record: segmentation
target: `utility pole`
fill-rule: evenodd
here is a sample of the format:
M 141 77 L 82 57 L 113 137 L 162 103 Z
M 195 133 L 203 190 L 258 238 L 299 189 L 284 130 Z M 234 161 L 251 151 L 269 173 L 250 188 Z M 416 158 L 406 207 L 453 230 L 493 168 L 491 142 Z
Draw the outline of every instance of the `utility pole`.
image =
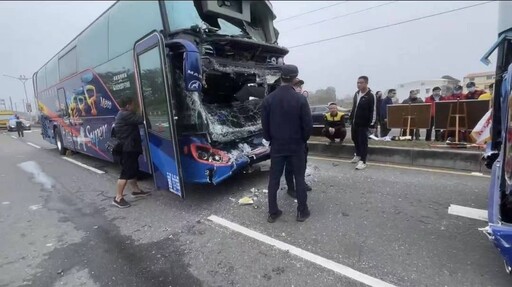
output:
M 26 88 L 26 82 L 29 80 L 31 80 L 24 75 L 21 75 L 18 77 L 7 75 L 4 74 L 3 76 L 19 80 L 22 84 L 23 84 L 26 101 L 26 105 L 24 104 L 26 113 L 29 113 L 30 117 L 32 117 L 32 107 L 30 107 L 30 113 L 28 109 L 30 101 L 29 102 Z
M 13 110 L 13 105 L 12 98 L 13 97 L 9 96 L 10 102 L 11 110 Z

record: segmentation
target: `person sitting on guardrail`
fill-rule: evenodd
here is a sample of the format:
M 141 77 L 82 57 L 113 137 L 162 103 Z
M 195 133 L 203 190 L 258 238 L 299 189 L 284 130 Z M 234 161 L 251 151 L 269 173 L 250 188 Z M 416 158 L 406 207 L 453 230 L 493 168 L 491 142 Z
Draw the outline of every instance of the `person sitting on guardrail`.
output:
M 345 118 L 345 114 L 339 111 L 338 112 L 338 107 L 336 103 L 332 102 L 328 104 L 329 112 L 324 115 L 325 126 L 322 131 L 322 135 L 326 137 L 330 140 L 330 144 L 334 143 L 337 138 L 341 144 L 346 136 Z

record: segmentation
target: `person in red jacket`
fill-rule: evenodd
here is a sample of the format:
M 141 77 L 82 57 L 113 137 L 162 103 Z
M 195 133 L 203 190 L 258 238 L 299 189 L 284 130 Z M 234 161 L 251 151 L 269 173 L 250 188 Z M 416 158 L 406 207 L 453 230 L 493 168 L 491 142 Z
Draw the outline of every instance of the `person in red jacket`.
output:
M 433 94 L 425 99 L 425 103 L 430 103 L 431 105 L 431 122 L 430 127 L 431 128 L 427 129 L 425 140 L 427 141 L 431 141 L 432 134 L 432 130 L 434 125 L 435 115 L 435 102 L 442 101 L 446 100 L 445 99 L 441 94 L 441 88 L 439 87 L 434 87 L 433 90 Z M 435 141 L 440 141 L 441 139 L 441 130 L 436 129 L 435 132 Z
M 465 94 L 461 91 L 463 91 L 463 87 L 459 85 L 456 85 L 453 90 L 454 90 L 454 93 L 450 96 L 446 97 L 445 101 L 446 100 L 451 101 L 461 100 L 465 100 L 467 99 Z
M 468 93 L 466 94 L 466 98 L 469 100 L 477 100 L 480 96 L 481 95 L 485 93 L 485 91 L 476 89 L 476 84 L 473 82 L 468 82 L 466 86 L 467 90 L 468 88 Z

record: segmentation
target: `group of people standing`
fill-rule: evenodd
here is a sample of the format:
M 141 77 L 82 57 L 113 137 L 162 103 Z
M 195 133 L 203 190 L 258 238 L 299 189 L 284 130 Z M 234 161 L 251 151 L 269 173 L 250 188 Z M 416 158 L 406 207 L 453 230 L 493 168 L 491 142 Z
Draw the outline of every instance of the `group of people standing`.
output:
M 469 100 L 490 100 L 492 96 L 493 84 L 490 85 L 490 92 L 486 92 L 482 90 L 477 89 L 475 82 L 469 82 L 465 85 L 469 92 L 463 94 L 463 87 L 457 84 L 455 87 L 445 86 L 445 91 L 443 96 L 441 87 L 434 87 L 431 95 L 425 98 L 425 101 L 419 97 L 417 91 L 413 90 L 409 91 L 409 97 L 402 101 L 402 104 L 431 103 L 431 116 L 430 127 L 426 132 L 425 141 L 431 141 L 435 118 L 435 102 L 444 101 Z M 389 105 L 398 103 L 396 100 L 396 89 L 389 89 L 386 97 L 382 99 L 382 93 L 378 91 L 376 95 L 379 108 L 379 113 L 377 118 L 380 128 L 380 137 L 387 137 L 390 131 L 387 125 L 387 121 L 388 117 L 387 112 L 387 106 Z M 420 136 L 419 128 L 414 130 L 410 130 L 409 133 L 415 140 L 419 140 Z M 434 141 L 441 141 L 441 130 L 435 130 L 434 137 Z M 406 134 L 406 130 L 402 131 L 402 136 Z
M 301 92 L 304 81 L 297 78 L 299 73 L 298 68 L 293 65 L 283 65 L 280 80 L 280 86 L 268 95 L 264 100 L 262 106 L 262 123 L 264 140 L 270 142 L 271 150 L 271 163 L 268 187 L 268 194 L 269 214 L 267 220 L 270 224 L 274 222 L 284 213 L 278 208 L 277 196 L 283 171 L 286 171 L 286 181 L 290 195 L 297 198 L 297 211 L 296 220 L 302 222 L 309 218 L 310 212 L 307 202 L 307 191 L 312 189 L 306 184 L 305 175 L 307 160 L 307 142 L 310 138 L 313 126 L 310 107 L 306 98 Z M 360 170 L 365 169 L 368 150 L 368 133 L 374 133 L 377 116 L 377 100 L 368 86 L 368 77 L 360 76 L 357 82 L 358 91 L 354 94 L 352 111 L 349 118 L 351 125 L 351 133 L 355 148 L 355 155 L 352 162 L 357 164 L 355 169 Z M 330 118 L 334 124 L 325 128 L 324 132 L 335 138 L 343 132 L 338 126 L 343 118 L 343 114 L 338 114 L 337 106 L 333 103 L 329 105 L 330 113 L 325 116 Z

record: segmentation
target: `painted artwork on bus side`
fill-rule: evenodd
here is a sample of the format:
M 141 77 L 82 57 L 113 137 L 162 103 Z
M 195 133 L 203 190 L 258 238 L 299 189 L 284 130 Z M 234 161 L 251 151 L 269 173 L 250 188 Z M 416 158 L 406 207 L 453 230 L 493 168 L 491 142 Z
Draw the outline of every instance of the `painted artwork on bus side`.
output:
M 119 106 L 104 83 L 94 71 L 86 70 L 63 81 L 59 84 L 40 93 L 38 106 L 42 114 L 60 123 L 64 146 L 67 148 L 111 161 L 111 155 L 105 150 L 105 144 L 110 136 L 114 119 L 119 110 Z M 128 89 L 133 86 L 128 79 L 129 70 L 115 74 L 105 75 L 109 80 L 109 85 L 115 90 Z

